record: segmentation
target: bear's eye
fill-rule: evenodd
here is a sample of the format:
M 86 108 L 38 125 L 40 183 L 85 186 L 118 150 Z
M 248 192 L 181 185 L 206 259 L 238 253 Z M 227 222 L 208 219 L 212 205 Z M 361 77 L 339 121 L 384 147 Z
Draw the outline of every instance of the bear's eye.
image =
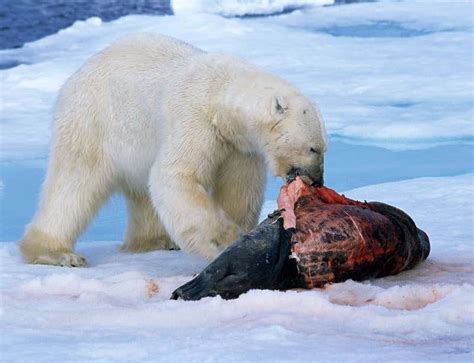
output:
M 311 147 L 310 150 L 311 153 L 314 153 L 319 154 L 319 153 L 315 148 Z

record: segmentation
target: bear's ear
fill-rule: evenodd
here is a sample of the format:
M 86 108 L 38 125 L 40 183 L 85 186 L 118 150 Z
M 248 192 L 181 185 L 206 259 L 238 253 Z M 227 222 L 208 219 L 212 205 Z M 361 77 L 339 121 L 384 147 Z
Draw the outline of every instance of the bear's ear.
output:
M 288 108 L 287 102 L 286 102 L 285 98 L 281 95 L 276 95 L 272 97 L 271 114 L 273 115 L 284 114 Z

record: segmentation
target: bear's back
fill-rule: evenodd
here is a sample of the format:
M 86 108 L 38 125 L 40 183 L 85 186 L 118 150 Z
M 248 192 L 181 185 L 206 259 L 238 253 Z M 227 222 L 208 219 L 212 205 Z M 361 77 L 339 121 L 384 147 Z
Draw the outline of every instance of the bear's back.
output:
M 120 39 L 105 49 L 98 55 L 101 59 L 101 61 L 112 62 L 117 66 L 123 65 L 128 66 L 133 65 L 133 68 L 149 69 L 164 63 L 185 62 L 192 56 L 203 53 L 203 51 L 189 44 L 174 38 L 163 35 L 151 33 L 135 33 Z

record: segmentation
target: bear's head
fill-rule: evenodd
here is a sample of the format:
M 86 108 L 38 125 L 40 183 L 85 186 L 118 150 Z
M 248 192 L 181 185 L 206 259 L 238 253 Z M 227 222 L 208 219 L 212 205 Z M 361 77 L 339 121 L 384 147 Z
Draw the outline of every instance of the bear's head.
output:
M 267 74 L 255 73 L 253 77 L 239 78 L 235 81 L 222 93 L 218 108 L 214 116 L 213 123 L 219 130 L 220 134 L 242 152 L 259 154 L 263 156 L 272 173 L 276 176 L 286 179 L 296 174 L 307 175 L 316 183 L 323 184 L 324 161 L 324 154 L 327 148 L 327 140 L 324 122 L 318 109 L 303 95 L 299 91 L 282 79 Z
M 287 179 L 299 174 L 308 176 L 317 184 L 323 185 L 324 161 L 324 154 L 327 148 L 327 140 L 324 122 L 318 109 L 302 95 L 296 92 L 284 94 L 275 91 L 270 97 L 267 107 L 269 111 L 266 117 L 260 124 L 261 148 L 271 171 L 274 175 Z

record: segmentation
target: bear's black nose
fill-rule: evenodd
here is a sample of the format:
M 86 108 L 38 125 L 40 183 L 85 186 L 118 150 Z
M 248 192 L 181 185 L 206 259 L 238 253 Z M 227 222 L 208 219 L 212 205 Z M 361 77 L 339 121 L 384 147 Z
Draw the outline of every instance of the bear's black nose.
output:
M 295 180 L 297 176 L 301 176 L 304 181 L 308 184 L 310 184 L 313 186 L 323 186 L 324 184 L 324 179 L 322 170 L 315 175 L 308 172 L 307 170 L 296 167 L 292 167 L 287 174 L 286 179 L 287 184 L 288 184 Z
M 289 183 L 295 180 L 297 176 L 298 176 L 302 175 L 302 171 L 301 169 L 296 167 L 292 167 L 288 172 L 286 178 L 286 182 Z

